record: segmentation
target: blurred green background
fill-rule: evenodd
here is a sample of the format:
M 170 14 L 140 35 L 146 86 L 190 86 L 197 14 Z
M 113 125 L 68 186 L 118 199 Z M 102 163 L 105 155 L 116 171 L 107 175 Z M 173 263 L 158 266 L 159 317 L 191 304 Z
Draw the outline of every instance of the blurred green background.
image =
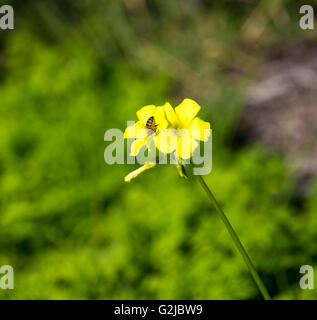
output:
M 15 273 L 15 290 L 0 290 L 1 299 L 257 299 L 261 297 L 224 227 L 199 186 L 180 178 L 173 166 L 159 166 L 143 174 L 128 185 L 122 178 L 139 165 L 107 165 L 103 155 L 107 143 L 103 141 L 105 131 L 110 128 L 125 129 L 127 120 L 136 120 L 135 111 L 147 104 L 161 105 L 169 100 L 174 106 L 187 97 L 194 99 L 203 107 L 199 117 L 211 122 L 213 131 L 213 171 L 206 178 L 253 260 L 260 275 L 275 299 L 313 299 L 317 297 L 317 290 L 301 290 L 298 285 L 300 265 L 310 264 L 317 269 L 317 184 L 312 184 L 311 192 L 299 207 L 293 204 L 296 193 L 296 177 L 282 154 L 270 151 L 259 142 L 239 148 L 233 146 L 235 129 L 247 98 L 247 92 L 267 54 L 281 47 L 294 46 L 310 38 L 314 34 L 298 29 L 299 2 L 283 1 L 139 0 L 96 0 L 14 1 L 6 0 L 0 4 L 11 4 L 15 11 L 15 30 L 0 32 L 0 264 L 13 265 Z

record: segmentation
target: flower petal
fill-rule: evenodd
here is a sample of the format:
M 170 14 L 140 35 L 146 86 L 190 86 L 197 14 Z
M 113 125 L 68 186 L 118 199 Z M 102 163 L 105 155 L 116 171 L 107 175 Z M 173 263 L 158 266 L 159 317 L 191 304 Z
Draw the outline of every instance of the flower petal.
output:
M 156 106 L 154 105 L 148 105 L 141 108 L 141 109 L 136 112 L 138 118 L 141 122 L 144 127 L 145 127 L 148 119 L 152 116 L 154 116 L 156 110 Z
M 137 140 L 133 141 L 133 144 L 132 142 L 131 147 L 130 156 L 136 156 L 139 152 L 142 146 L 146 143 L 146 139 L 142 139 L 144 140 Z
M 174 128 L 178 128 L 179 126 L 179 121 L 177 116 L 174 110 L 170 104 L 168 103 L 167 103 L 163 106 L 165 107 L 165 111 L 167 119 Z
M 198 140 L 205 141 L 207 141 L 210 135 L 210 123 L 202 120 L 200 118 L 196 117 L 191 123 L 188 127 L 192 136 L 194 138 Z
M 181 123 L 183 128 L 186 128 L 191 122 L 195 117 L 199 111 L 201 107 L 194 101 L 190 99 L 184 99 L 182 103 L 175 108 L 175 111 L 177 116 Z
M 157 148 L 158 149 L 162 152 L 167 154 L 173 152 L 177 147 L 177 139 L 176 130 L 174 129 L 161 129 L 158 135 L 156 135 L 155 140 L 155 144 Z
M 189 130 L 185 129 L 182 129 L 178 139 L 177 153 L 179 158 L 185 159 L 189 159 L 192 155 L 192 154 L 197 147 L 198 146 L 198 142 L 191 136 Z
M 140 139 L 144 139 L 147 135 L 147 131 L 142 125 L 140 121 L 139 121 L 135 123 L 135 124 L 128 127 L 126 129 L 124 133 L 124 138 L 131 138 L 136 139 L 134 138 Z
M 129 182 L 140 174 L 146 170 L 147 170 L 154 167 L 157 164 L 153 163 L 150 163 L 148 162 L 144 164 L 144 165 L 128 174 L 124 179 L 125 182 Z
M 157 107 L 154 115 L 155 123 L 157 126 L 157 130 L 163 129 L 167 128 L 168 124 L 168 122 L 165 115 L 165 106 Z

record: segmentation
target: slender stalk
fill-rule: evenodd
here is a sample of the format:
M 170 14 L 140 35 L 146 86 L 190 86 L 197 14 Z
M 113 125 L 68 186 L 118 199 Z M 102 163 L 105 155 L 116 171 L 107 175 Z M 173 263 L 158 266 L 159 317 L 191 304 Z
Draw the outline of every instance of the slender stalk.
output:
M 203 178 L 198 174 L 198 180 L 210 199 L 212 203 L 215 207 L 218 214 L 225 226 L 238 250 L 242 256 L 252 276 L 254 281 L 262 295 L 265 300 L 270 300 L 271 298 L 266 288 L 258 274 L 250 258 L 233 228 L 230 223 L 225 214 L 218 203 L 210 189 Z

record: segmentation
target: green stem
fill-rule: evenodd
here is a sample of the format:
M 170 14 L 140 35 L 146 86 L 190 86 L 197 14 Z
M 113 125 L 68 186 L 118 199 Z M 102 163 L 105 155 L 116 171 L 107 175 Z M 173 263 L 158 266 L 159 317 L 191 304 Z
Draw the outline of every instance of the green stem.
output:
M 270 300 L 271 298 L 266 288 L 258 274 L 250 258 L 242 244 L 233 228 L 230 223 L 225 214 L 218 203 L 210 189 L 203 178 L 199 174 L 198 178 L 201 185 L 209 197 L 213 205 L 215 206 L 216 210 L 224 224 L 238 250 L 242 256 L 259 290 L 263 296 L 265 300 Z

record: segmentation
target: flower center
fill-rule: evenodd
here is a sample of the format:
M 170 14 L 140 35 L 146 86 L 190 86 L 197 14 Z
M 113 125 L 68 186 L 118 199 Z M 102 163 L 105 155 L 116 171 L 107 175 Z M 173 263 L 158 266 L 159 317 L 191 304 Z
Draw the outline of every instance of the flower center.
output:
M 177 136 L 181 136 L 183 134 L 182 129 L 183 128 L 177 128 L 176 130 L 176 134 Z

